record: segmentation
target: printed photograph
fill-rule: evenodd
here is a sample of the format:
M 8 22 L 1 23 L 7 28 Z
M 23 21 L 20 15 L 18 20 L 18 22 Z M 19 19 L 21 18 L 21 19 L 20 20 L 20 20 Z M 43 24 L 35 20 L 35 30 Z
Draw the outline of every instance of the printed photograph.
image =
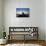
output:
M 16 8 L 16 17 L 29 17 L 29 8 Z

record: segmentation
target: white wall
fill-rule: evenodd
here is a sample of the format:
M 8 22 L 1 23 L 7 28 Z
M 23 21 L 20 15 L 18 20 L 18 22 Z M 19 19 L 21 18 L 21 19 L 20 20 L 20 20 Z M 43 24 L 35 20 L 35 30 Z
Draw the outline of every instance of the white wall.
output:
M 39 36 L 40 34 L 39 38 L 41 39 L 45 39 L 45 11 L 44 7 L 45 9 L 44 4 L 44 0 L 33 0 L 33 6 L 32 4 L 33 8 L 32 6 L 33 9 L 32 16 L 33 14 L 32 21 L 33 19 L 32 23 L 33 27 L 35 25 L 39 27 Z
M 46 39 L 46 0 L 45 1 L 45 41 Z
M 8 36 L 9 32 L 9 27 L 12 26 L 12 27 L 16 26 L 14 27 L 19 26 L 25 26 L 23 27 L 27 26 L 31 26 L 29 27 L 34 26 L 39 27 L 39 38 L 41 39 L 45 39 L 45 18 L 44 20 L 45 16 L 44 13 L 45 15 L 44 10 L 44 0 L 4 0 L 4 18 L 5 22 L 4 20 L 5 32 L 6 30 Z M 30 17 L 28 18 L 17 18 L 16 15 L 16 8 L 29 8 L 33 10 L 31 11 L 30 12 Z
M 1 20 L 2 11 L 1 7 L 2 9 L 2 1 L 0 0 L 0 22 Z M 0 23 L 1 26 L 1 21 Z
M 0 39 L 2 36 L 2 0 L 0 0 Z

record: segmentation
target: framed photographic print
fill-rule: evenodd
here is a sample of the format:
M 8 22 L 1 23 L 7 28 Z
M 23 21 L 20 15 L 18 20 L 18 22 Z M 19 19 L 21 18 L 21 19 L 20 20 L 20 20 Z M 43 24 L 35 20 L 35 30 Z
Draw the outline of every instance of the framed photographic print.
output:
M 29 17 L 29 13 L 30 11 L 29 10 L 31 9 L 27 8 L 16 8 L 16 17 Z

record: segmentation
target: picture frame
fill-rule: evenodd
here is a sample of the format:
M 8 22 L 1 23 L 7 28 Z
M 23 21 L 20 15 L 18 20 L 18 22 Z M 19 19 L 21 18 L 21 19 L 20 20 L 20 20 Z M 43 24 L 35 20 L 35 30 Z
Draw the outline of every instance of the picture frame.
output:
M 30 9 L 28 8 L 16 8 L 16 17 L 29 17 Z

